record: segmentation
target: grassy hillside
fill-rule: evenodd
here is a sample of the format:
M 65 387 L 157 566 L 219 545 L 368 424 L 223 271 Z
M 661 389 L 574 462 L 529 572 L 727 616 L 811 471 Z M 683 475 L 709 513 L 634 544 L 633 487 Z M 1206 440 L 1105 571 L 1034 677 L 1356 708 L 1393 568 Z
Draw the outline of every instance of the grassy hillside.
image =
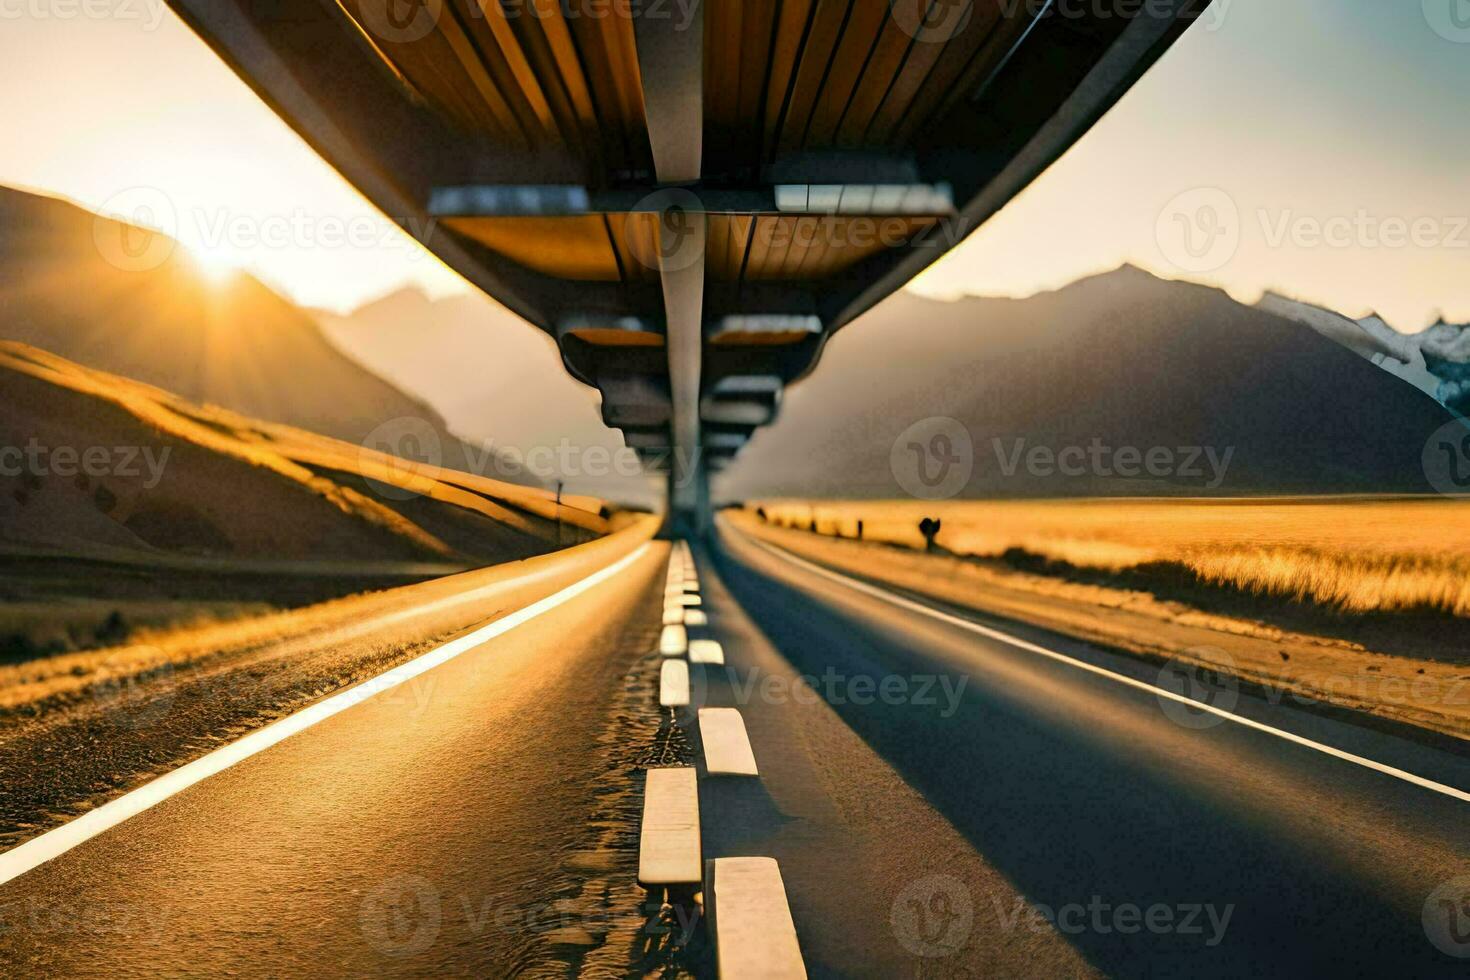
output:
M 151 386 L 84 367 L 24 344 L 0 341 L 0 446 L 39 450 L 26 459 L 11 451 L 5 479 L 11 484 L 0 492 L 0 541 L 63 548 L 109 547 L 223 557 L 289 560 L 506 560 L 554 547 L 558 517 L 573 538 L 603 533 L 607 525 L 589 502 L 559 508 L 549 493 L 441 470 L 296 429 L 193 403 Z
M 559 504 L 549 493 L 410 462 L 302 430 L 191 402 L 157 388 L 86 367 L 19 342 L 2 341 L 0 350 L 0 657 L 18 657 L 115 641 L 134 627 L 257 612 L 463 569 L 524 559 L 599 536 L 610 528 L 600 501 L 577 497 Z

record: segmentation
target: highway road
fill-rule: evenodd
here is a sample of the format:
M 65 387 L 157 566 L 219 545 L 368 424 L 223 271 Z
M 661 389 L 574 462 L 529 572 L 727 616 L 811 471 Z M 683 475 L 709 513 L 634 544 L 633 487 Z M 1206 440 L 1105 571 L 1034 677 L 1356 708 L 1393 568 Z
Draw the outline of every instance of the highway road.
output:
M 1258 728 L 1159 698 L 1141 665 L 1025 628 L 962 618 L 815 569 L 723 527 L 695 551 L 707 624 L 690 634 L 720 640 L 726 665 L 692 667 L 693 708 L 658 708 L 666 542 L 620 556 L 614 573 L 542 601 L 520 618 L 465 635 L 453 656 L 240 758 L 0 886 L 0 960 L 7 975 L 707 975 L 713 967 L 708 938 L 684 910 L 652 903 L 636 884 L 643 769 L 701 762 L 694 706 L 738 707 L 760 767 L 759 779 L 700 779 L 704 857 L 760 855 L 778 859 L 807 971 L 814 976 L 1463 976 L 1466 962 L 1441 950 L 1469 938 L 1432 898 L 1470 868 L 1470 766 L 1462 756 L 1243 697 L 1234 710 Z M 1046 656 L 984 630 L 998 626 L 1057 655 Z
M 937 618 L 883 589 L 863 589 L 726 530 L 712 555 L 732 601 L 756 617 L 765 638 L 810 678 L 969 678 L 952 713 L 940 687 L 936 704 L 891 703 L 838 682 L 821 685 L 843 696 L 836 713 L 1037 909 L 1055 915 L 1066 940 L 1092 968 L 1116 976 L 1462 976 L 1467 962 L 1442 953 L 1427 937 L 1425 907 L 1447 882 L 1470 873 L 1470 803 L 1267 732 L 1173 703 L 1152 692 L 974 631 L 974 613 Z M 1470 788 L 1470 761 L 1457 755 L 1252 698 L 1242 692 L 1233 713 L 1336 750 L 1401 767 L 1450 788 Z M 1156 669 L 1014 624 L 990 624 L 1047 649 L 1131 679 L 1158 680 Z M 953 893 L 1004 914 L 1000 932 L 971 937 L 978 944 L 1010 942 L 1019 920 L 987 886 L 956 873 Z M 1443 912 L 1429 927 L 1442 942 L 1470 956 L 1470 908 L 1459 918 L 1459 944 L 1444 934 Z M 1196 906 L 1199 931 L 1184 928 L 1185 910 Z M 906 835 L 897 834 L 889 845 L 906 851 Z

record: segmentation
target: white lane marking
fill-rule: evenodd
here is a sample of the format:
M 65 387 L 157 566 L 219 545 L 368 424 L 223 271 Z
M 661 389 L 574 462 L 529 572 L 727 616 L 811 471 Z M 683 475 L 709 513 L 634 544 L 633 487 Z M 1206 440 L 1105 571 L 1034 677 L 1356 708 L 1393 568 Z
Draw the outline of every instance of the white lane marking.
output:
M 901 608 L 924 614 L 941 621 L 1114 681 L 1218 716 L 1227 721 L 1271 735 L 1469 804 L 1469 792 L 1259 722 L 1060 653 L 904 597 L 823 567 L 758 539 L 746 536 L 753 543 L 788 561 L 813 573 Z
M 694 767 L 652 768 L 647 770 L 640 833 L 638 882 L 646 886 L 698 884 L 701 878 L 701 843 L 697 777 Z
M 733 775 L 758 777 L 759 773 L 742 716 L 735 708 L 705 708 L 698 711 L 698 719 L 707 772 L 712 775 Z
M 723 665 L 725 661 L 723 648 L 718 641 L 710 639 L 689 640 L 688 655 L 690 663 L 703 664 Z
M 684 655 L 688 649 L 688 637 L 686 628 L 682 625 L 668 625 L 663 628 L 660 639 L 659 648 L 661 654 L 667 657 Z
M 686 707 L 690 701 L 690 683 L 688 665 L 684 660 L 670 659 L 663 661 L 660 676 L 660 704 L 664 707 Z
M 419 676 L 574 599 L 631 566 L 648 552 L 650 545 L 646 543 L 624 558 L 564 589 L 343 692 L 319 702 L 168 773 L 61 826 L 28 841 L 0 855 L 0 886 L 190 787 L 352 707 Z
M 709 889 L 712 928 L 716 949 L 718 975 L 723 978 L 761 977 L 765 980 L 804 980 L 807 975 L 778 864 L 775 859 L 759 857 L 720 858 L 711 861 Z

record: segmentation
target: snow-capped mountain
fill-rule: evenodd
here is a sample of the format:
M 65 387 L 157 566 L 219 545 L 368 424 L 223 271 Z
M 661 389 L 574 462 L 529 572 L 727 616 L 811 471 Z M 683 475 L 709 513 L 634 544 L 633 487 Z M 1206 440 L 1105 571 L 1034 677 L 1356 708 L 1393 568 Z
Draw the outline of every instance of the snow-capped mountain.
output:
M 1257 304 L 1258 309 L 1282 318 L 1306 325 L 1433 397 L 1451 409 L 1463 414 L 1470 410 L 1470 327 L 1441 322 L 1418 334 L 1402 334 L 1378 315 L 1371 315 L 1358 320 L 1319 306 L 1268 292 Z

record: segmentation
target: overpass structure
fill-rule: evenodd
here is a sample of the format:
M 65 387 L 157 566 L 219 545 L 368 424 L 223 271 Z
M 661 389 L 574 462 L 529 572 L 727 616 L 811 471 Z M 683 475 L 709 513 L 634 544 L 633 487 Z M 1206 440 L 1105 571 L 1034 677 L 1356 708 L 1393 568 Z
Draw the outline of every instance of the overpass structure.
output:
M 653 465 L 669 470 L 672 508 L 702 521 L 709 472 L 729 464 L 757 428 L 774 420 L 784 388 L 815 367 L 826 339 L 911 278 L 995 213 L 1080 137 L 1209 5 L 1210 0 L 169 0 L 173 8 L 263 99 L 372 202 L 476 286 L 557 340 L 567 371 L 601 391 L 603 418 Z

